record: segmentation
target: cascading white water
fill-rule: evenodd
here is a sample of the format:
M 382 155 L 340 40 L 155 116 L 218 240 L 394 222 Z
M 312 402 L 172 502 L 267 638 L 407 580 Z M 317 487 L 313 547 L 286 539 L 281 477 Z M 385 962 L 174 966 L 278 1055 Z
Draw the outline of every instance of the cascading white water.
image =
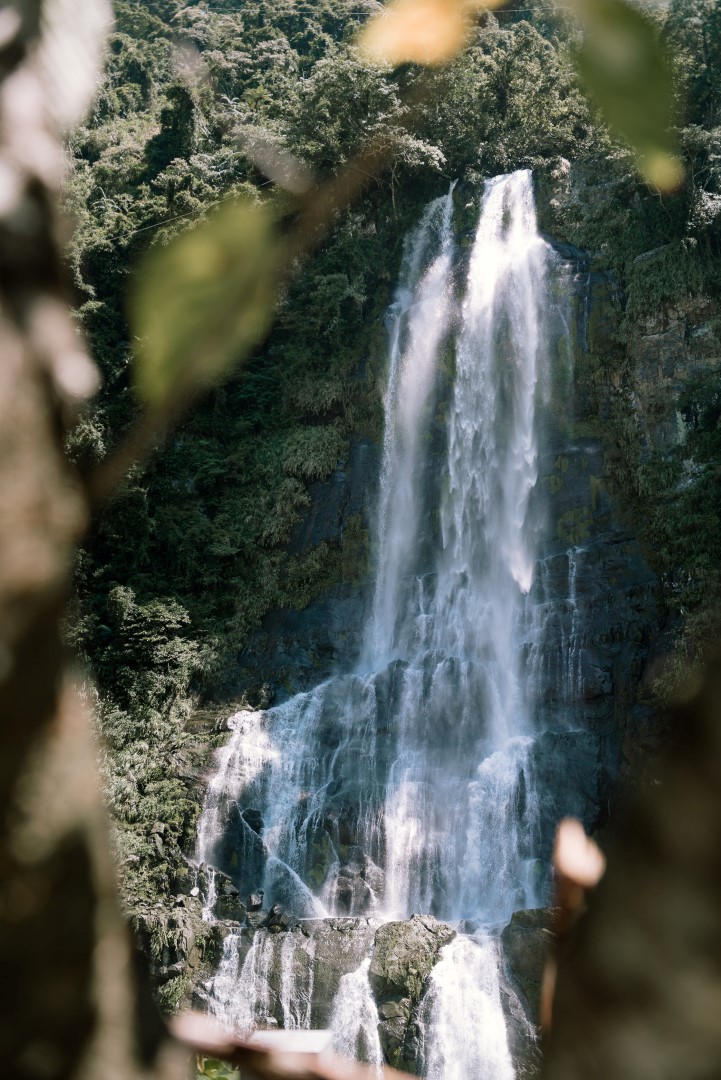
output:
M 196 857 L 199 863 L 212 864 L 212 856 L 219 836 L 222 832 L 229 812 L 230 805 L 246 787 L 250 785 L 269 763 L 278 759 L 278 752 L 268 737 L 263 726 L 263 714 L 255 712 L 240 712 L 229 718 L 227 725 L 232 734 L 227 744 L 219 750 L 217 759 L 218 767 L 206 790 L 203 810 L 199 821 Z
M 218 970 L 208 986 L 208 998 L 209 1012 L 228 1030 L 243 1034 L 251 1030 L 255 1023 L 265 1020 L 270 1013 L 267 976 L 270 958 L 267 936 L 257 934 L 245 962 L 241 965 L 239 948 L 240 940 L 237 934 L 230 934 L 225 939 L 221 961 Z
M 498 950 L 495 942 L 483 936 L 471 938 L 459 937 L 443 949 L 441 960 L 432 971 L 430 989 L 424 1000 L 421 1015 L 424 1076 L 431 1080 L 513 1080 L 514 1074 L 500 999 Z
M 429 205 L 417 230 L 407 241 L 399 289 L 390 316 L 389 374 L 385 396 L 385 427 L 377 527 L 378 545 L 377 574 L 373 606 L 365 637 L 364 665 L 372 670 L 385 663 L 393 653 L 397 637 L 402 630 L 398 623 L 414 613 L 400 593 L 402 580 L 414 562 L 414 548 L 417 542 L 421 497 L 418 481 L 424 416 L 433 388 L 438 351 L 453 315 L 452 280 L 453 240 L 452 227 L 452 191 Z
M 228 1030 L 246 1034 L 257 1025 L 266 1026 L 279 1024 L 287 1030 L 310 1028 L 314 976 L 313 963 L 315 945 L 313 939 L 298 932 L 274 935 L 263 929 L 258 929 L 241 964 L 241 939 L 236 932 L 225 938 L 223 953 L 218 970 L 206 986 L 209 1011 Z
M 431 204 L 407 242 L 400 285 L 389 315 L 389 373 L 385 401 L 385 430 L 376 533 L 376 585 L 356 673 L 341 675 L 262 714 L 239 714 L 200 822 L 198 858 L 221 867 L 298 917 L 330 913 L 405 918 L 418 911 L 449 920 L 472 918 L 490 929 L 539 900 L 538 846 L 539 810 L 533 774 L 536 692 L 545 661 L 541 644 L 543 587 L 532 588 L 540 519 L 533 498 L 538 469 L 538 403 L 545 385 L 548 248 L 538 233 L 529 171 L 488 180 L 459 303 L 457 279 L 463 267 L 452 231 L 453 190 Z M 497 950 L 490 937 L 454 940 L 434 971 L 431 992 L 424 1006 L 424 1057 L 432 1079 L 503 1080 L 512 1076 L 498 989 Z M 342 979 L 334 1026 L 347 1028 L 347 1049 L 359 1049 L 373 1062 L 379 1052 L 366 971 L 362 969 Z M 269 937 L 259 932 L 245 961 L 236 990 L 229 988 L 233 943 L 214 982 L 226 1022 L 246 1022 L 247 1012 L 229 1010 L 227 994 L 243 994 L 257 1020 L 271 1007 L 255 986 L 268 957 Z M 282 1021 L 295 1026 L 307 1014 L 281 1001 Z
M 331 1023 L 334 1050 L 341 1055 L 377 1066 L 383 1065 L 383 1057 L 378 1032 L 379 1016 L 369 982 L 368 975 L 370 960 L 366 959 L 357 970 L 350 972 L 342 977 L 334 1002 Z
M 533 576 L 535 524 L 528 505 L 536 481 L 538 449 L 536 405 L 544 362 L 543 307 L 546 284 L 547 246 L 537 233 L 530 173 L 522 172 L 488 182 L 471 257 L 457 340 L 455 380 L 448 418 L 447 483 L 441 502 L 441 534 L 432 581 L 419 591 L 425 601 L 403 612 L 402 620 L 376 608 L 370 625 L 385 621 L 387 635 L 397 633 L 392 646 L 410 661 L 404 675 L 399 716 L 399 747 L 386 800 L 387 906 L 396 913 L 431 909 L 439 879 L 456 902 L 442 907 L 458 916 L 472 913 L 493 921 L 533 898 L 533 872 L 522 840 L 533 832 L 533 793 L 528 784 L 527 743 L 517 737 L 532 729 L 519 668 L 526 602 Z M 396 501 L 381 505 L 381 537 L 400 537 L 381 544 L 379 579 L 388 580 L 408 569 L 384 554 L 401 548 L 407 522 Z M 383 468 L 412 488 L 423 477 L 404 475 L 386 455 Z M 393 426 L 392 400 L 386 416 L 386 431 Z M 385 586 L 386 595 L 398 594 L 401 585 Z M 397 639 L 399 621 L 406 640 Z

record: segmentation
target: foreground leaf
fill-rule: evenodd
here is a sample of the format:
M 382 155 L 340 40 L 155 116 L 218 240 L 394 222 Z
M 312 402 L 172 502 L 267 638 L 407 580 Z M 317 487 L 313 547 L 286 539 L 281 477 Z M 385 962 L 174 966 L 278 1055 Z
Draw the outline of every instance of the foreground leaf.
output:
M 476 9 L 488 9 L 499 6 L 504 0 L 392 0 L 389 4 L 366 25 L 358 41 L 362 49 L 371 60 L 395 65 L 410 62 L 432 65 L 441 63 L 453 58 L 464 46 L 470 25 L 470 16 Z
M 168 247 L 153 249 L 136 277 L 131 295 L 131 325 L 137 340 L 135 379 L 139 394 L 149 403 L 159 407 L 184 401 L 192 391 L 217 382 L 233 364 L 245 358 L 264 336 L 270 324 L 275 298 L 278 245 L 271 210 L 239 200 L 226 203 L 202 224 L 180 235 Z
M 650 19 L 641 12 L 620 0 L 576 0 L 568 5 L 579 14 L 585 27 L 584 41 L 576 56 L 577 67 L 586 87 L 599 106 L 606 122 L 629 143 L 636 155 L 639 167 L 646 180 L 661 191 L 671 191 L 680 186 L 684 172 L 670 132 L 674 122 L 674 97 L 671 67 L 664 48 Z

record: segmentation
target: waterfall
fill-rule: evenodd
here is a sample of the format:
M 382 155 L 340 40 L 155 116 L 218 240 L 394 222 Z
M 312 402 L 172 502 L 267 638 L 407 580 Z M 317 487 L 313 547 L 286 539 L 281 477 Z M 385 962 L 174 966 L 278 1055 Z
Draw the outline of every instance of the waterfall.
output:
M 269 763 L 278 759 L 278 753 L 271 742 L 263 726 L 263 714 L 256 712 L 241 712 L 232 716 L 227 723 L 231 736 L 229 742 L 219 750 L 217 760 L 218 767 L 206 790 L 203 809 L 199 822 L 196 858 L 199 863 L 212 865 L 215 847 L 224 827 L 232 806 L 242 792 L 248 788 Z
M 378 1033 L 379 1016 L 368 979 L 370 960 L 366 959 L 357 970 L 348 973 L 341 978 L 339 989 L 334 1001 L 331 1022 L 334 1049 L 339 1054 L 376 1066 L 384 1064 Z
M 243 1034 L 252 1029 L 259 1019 L 266 1019 L 270 1012 L 266 975 L 269 967 L 268 938 L 257 933 L 245 963 L 241 965 L 239 949 L 240 939 L 236 933 L 232 933 L 224 940 L 223 953 L 218 970 L 207 988 L 210 1014 L 217 1018 L 226 1029 Z
M 401 280 L 389 317 L 390 327 L 389 372 L 385 400 L 385 423 L 377 534 L 379 552 L 373 608 L 367 629 L 365 665 L 371 668 L 387 660 L 402 629 L 397 625 L 409 612 L 399 590 L 413 562 L 417 541 L 421 502 L 418 480 L 424 414 L 432 391 L 438 349 L 446 334 L 454 310 L 451 293 L 453 245 L 452 220 L 452 191 L 429 205 L 419 226 L 406 241 Z
M 199 832 L 198 858 L 231 874 L 246 891 L 264 889 L 266 906 L 279 901 L 294 916 L 343 915 L 406 919 L 415 911 L 452 921 L 471 919 L 487 929 L 472 939 L 461 935 L 443 951 L 421 1009 L 425 1070 L 431 1079 L 506 1080 L 513 1076 L 500 1001 L 497 946 L 490 934 L 517 909 L 539 904 L 546 880 L 539 863 L 539 798 L 533 769 L 541 689 L 551 676 L 545 638 L 552 621 L 537 549 L 544 522 L 536 487 L 539 453 L 539 411 L 547 389 L 549 248 L 538 232 L 529 170 L 487 180 L 471 254 L 459 252 L 452 229 L 453 191 L 431 203 L 406 242 L 400 281 L 388 316 L 389 348 L 384 441 L 375 532 L 377 577 L 357 667 L 263 713 L 238 714 L 231 723 L 234 732 L 209 790 Z M 274 1018 L 289 1027 L 310 1023 L 310 993 L 281 978 L 278 1001 L 268 998 L 270 964 L 287 973 L 298 960 L 292 940 L 286 957 L 265 931 L 258 931 L 241 969 L 232 939 L 212 987 L 219 1016 L 235 1024 Z M 365 965 L 342 977 L 332 1016 L 337 1046 L 379 1063 L 378 1023 Z M 575 577 L 568 579 L 575 611 Z
M 241 939 L 237 931 L 226 936 L 221 962 L 215 975 L 206 986 L 210 1013 L 229 1031 L 248 1033 L 258 1025 L 266 1027 L 279 1025 L 285 1029 L 306 1029 L 310 1027 L 314 979 L 314 940 L 297 931 L 275 936 L 264 929 L 258 929 L 244 958 L 241 963 Z
M 407 660 L 398 705 L 399 742 L 386 800 L 387 907 L 398 915 L 415 909 L 460 917 L 471 913 L 492 921 L 533 900 L 533 869 L 523 840 L 533 833 L 535 809 L 523 736 L 532 730 L 519 669 L 527 596 L 532 584 L 537 524 L 530 512 L 530 497 L 536 481 L 538 451 L 536 405 L 544 358 L 543 316 L 548 248 L 537 233 L 530 172 L 526 171 L 488 181 L 471 257 L 457 335 L 455 376 L 449 412 L 445 472 L 448 478 L 441 498 L 440 531 L 433 564 L 419 588 L 405 596 L 403 612 L 390 609 L 388 598 L 400 595 L 400 586 L 387 584 L 400 572 L 393 555 L 402 542 L 385 539 L 406 532 L 408 499 L 380 500 L 379 579 L 385 587 L 376 599 L 370 623 L 375 641 L 380 637 L 376 624 L 385 624 L 385 639 Z M 403 448 L 390 454 L 387 434 L 381 490 L 402 482 L 421 501 L 422 470 L 409 471 Z M 386 432 L 395 428 L 397 407 L 390 393 L 386 403 Z M 398 640 L 397 626 L 402 625 L 405 640 Z M 417 359 L 409 350 L 407 364 Z
M 470 1078 L 474 1080 L 513 1080 L 514 1072 L 511 1061 L 500 998 L 497 947 L 490 939 L 458 937 L 442 950 L 442 958 L 432 971 L 430 990 L 424 1001 L 421 1017 L 423 1074 L 429 1080 L 452 1080 Z

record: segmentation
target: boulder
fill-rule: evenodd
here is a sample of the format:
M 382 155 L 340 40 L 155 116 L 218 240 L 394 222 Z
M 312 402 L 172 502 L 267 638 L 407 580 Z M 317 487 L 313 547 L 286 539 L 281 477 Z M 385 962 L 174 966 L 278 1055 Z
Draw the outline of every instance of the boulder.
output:
M 501 981 L 501 1000 L 505 1017 L 509 1046 L 517 1080 L 535 1080 L 540 1075 L 541 1063 L 539 1032 L 541 990 L 544 970 L 549 951 L 554 939 L 552 928 L 556 912 L 553 908 L 518 910 L 501 933 L 501 943 L 506 977 Z
M 369 974 L 371 987 L 379 1005 L 385 1002 L 408 998 L 415 1003 L 420 999 L 424 981 L 437 961 L 440 949 L 456 937 L 456 930 L 430 916 L 413 915 L 409 921 L 386 923 L 377 929 Z
M 241 817 L 251 830 L 258 835 L 262 835 L 264 824 L 261 812 L 253 808 L 247 808 L 241 813 Z
M 331 886 L 332 904 L 337 911 L 350 916 L 370 914 L 375 908 L 378 894 L 383 890 L 384 873 L 357 845 L 348 845 Z
M 540 999 L 543 974 L 549 951 L 554 939 L 552 928 L 555 911 L 551 908 L 516 911 L 500 936 L 506 964 L 512 981 L 525 1007 L 529 1019 L 536 1027 L 540 1020 Z
M 279 930 L 287 928 L 289 920 L 285 915 L 282 905 L 278 904 L 274 904 L 266 916 L 262 926 L 272 930 L 275 929 Z
M 300 930 L 312 944 L 314 960 L 314 980 L 312 994 L 312 1027 L 320 1029 L 329 1027 L 334 1001 L 342 976 L 358 969 L 370 952 L 378 925 L 377 921 L 367 918 L 333 918 L 320 920 L 304 920 L 299 925 Z
M 455 938 L 456 930 L 430 916 L 413 915 L 409 921 L 387 923 L 377 929 L 369 972 L 369 979 L 381 1019 L 379 1026 L 379 1037 L 385 1058 L 393 1066 L 414 1072 L 418 1064 L 416 1012 L 429 974 L 438 960 L 441 949 Z
M 245 907 L 239 899 L 237 891 L 235 895 L 218 894 L 213 907 L 213 913 L 216 919 L 223 921 L 233 921 L 242 922 L 246 916 L 246 911 Z
M 195 879 L 196 875 L 190 870 L 188 866 L 182 865 L 178 867 L 173 878 L 172 885 L 173 892 L 180 895 L 190 895 L 191 891 L 195 886 Z

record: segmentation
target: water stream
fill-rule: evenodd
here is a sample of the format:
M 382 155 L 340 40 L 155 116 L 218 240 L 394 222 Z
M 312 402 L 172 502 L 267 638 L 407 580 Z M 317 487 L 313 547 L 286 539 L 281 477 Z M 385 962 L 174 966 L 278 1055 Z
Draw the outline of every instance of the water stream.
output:
M 500 1001 L 497 947 L 491 933 L 517 909 L 542 903 L 547 878 L 539 859 L 539 801 L 533 765 L 541 686 L 547 677 L 548 604 L 538 550 L 545 509 L 536 488 L 541 430 L 539 416 L 547 385 L 550 248 L 538 234 L 530 172 L 522 171 L 486 182 L 471 256 L 460 257 L 452 227 L 453 191 L 431 203 L 406 244 L 399 285 L 388 315 L 389 363 L 385 402 L 385 429 L 377 515 L 375 592 L 357 667 L 264 713 L 239 713 L 208 794 L 199 834 L 198 860 L 227 870 L 248 891 L 263 888 L 266 907 L 277 902 L 298 918 L 341 915 L 404 919 L 419 911 L 450 922 L 472 919 L 485 930 L 457 938 L 442 954 L 421 1009 L 423 1068 L 431 1080 L 505 1080 L 513 1076 Z M 242 965 L 232 936 L 213 987 L 214 1011 L 232 1025 L 262 1022 L 272 1009 L 261 977 L 274 945 L 266 931 L 258 931 Z M 333 1011 L 337 1045 L 378 1064 L 380 1052 L 366 965 L 343 976 Z M 309 996 L 288 983 L 280 1006 L 286 1027 L 310 1023 Z M 570 694 L 578 677 L 571 648 L 563 678 Z M 575 554 L 569 556 L 570 604 L 575 605 Z M 297 960 L 290 954 L 281 961 L 281 983 Z

